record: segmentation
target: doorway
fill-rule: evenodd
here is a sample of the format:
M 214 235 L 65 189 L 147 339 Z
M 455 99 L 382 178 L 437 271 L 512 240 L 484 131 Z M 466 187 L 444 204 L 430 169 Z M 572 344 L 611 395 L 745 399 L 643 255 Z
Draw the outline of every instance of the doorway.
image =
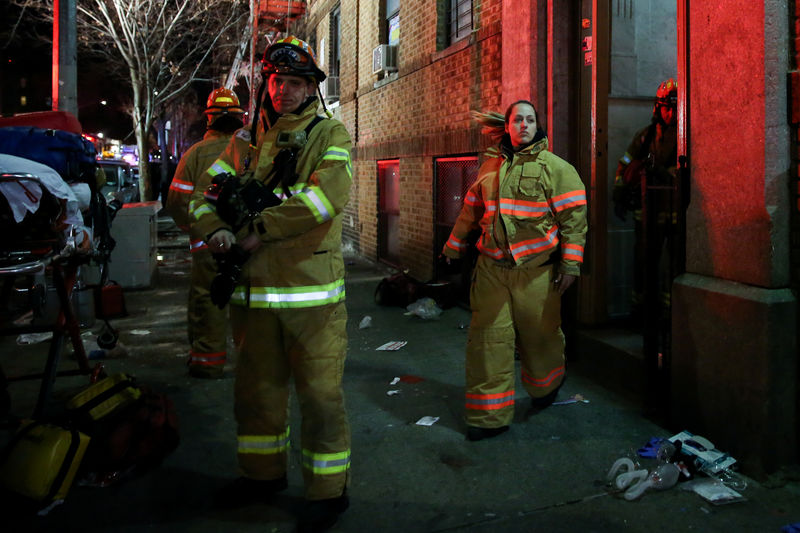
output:
M 460 212 L 468 191 L 477 178 L 479 167 L 478 155 L 472 154 L 448 157 L 439 157 L 434 159 L 435 190 L 434 197 L 434 226 L 434 257 L 438 257 L 448 239 Z M 465 307 L 469 306 L 469 288 L 472 269 L 478 254 L 473 242 L 477 239 L 477 233 L 471 241 L 464 260 L 450 264 L 436 261 L 435 277 L 438 281 L 451 283 L 459 303 Z
M 670 78 L 677 79 L 677 2 L 673 0 L 611 0 L 609 73 L 608 108 L 608 158 L 606 164 L 607 182 L 607 231 L 608 253 L 607 257 L 608 285 L 606 312 L 611 320 L 630 317 L 631 304 L 634 299 L 634 228 L 633 213 L 628 213 L 624 220 L 615 215 L 612 192 L 618 162 L 637 132 L 649 125 L 653 116 L 655 93 L 660 84 Z
M 400 213 L 400 185 L 399 160 L 382 160 L 377 162 L 378 184 L 378 260 L 397 266 L 400 261 L 399 217 Z

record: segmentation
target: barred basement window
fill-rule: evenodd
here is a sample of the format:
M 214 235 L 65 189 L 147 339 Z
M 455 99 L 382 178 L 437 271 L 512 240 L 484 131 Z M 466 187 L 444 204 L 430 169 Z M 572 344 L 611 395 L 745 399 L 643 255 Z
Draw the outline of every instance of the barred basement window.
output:
M 330 12 L 329 37 L 329 76 L 338 77 L 340 69 L 340 63 L 341 19 L 341 9 L 338 5 Z
M 477 177 L 479 167 L 477 155 L 465 155 L 463 156 L 440 157 L 435 159 L 435 241 L 435 250 L 441 250 L 448 238 L 451 230 L 462 208 L 464 199 L 467 192 Z

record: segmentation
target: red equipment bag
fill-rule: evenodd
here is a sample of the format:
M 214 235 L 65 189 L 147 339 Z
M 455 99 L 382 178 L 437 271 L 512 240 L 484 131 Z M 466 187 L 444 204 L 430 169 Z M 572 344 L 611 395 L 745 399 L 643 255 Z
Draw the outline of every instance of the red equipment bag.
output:
M 79 404 L 68 412 L 74 426 L 92 437 L 82 463 L 83 483 L 96 486 L 108 486 L 159 465 L 179 444 L 178 422 L 173 403 L 170 398 L 145 386 L 137 384 L 135 378 L 124 374 L 107 377 L 92 385 L 76 396 L 72 403 Z

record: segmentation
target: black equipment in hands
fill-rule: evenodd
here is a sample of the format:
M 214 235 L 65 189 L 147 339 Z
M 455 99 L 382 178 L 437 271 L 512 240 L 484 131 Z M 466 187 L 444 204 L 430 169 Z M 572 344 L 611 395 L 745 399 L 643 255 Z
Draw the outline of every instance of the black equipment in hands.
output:
M 243 266 L 251 254 L 238 245 L 234 244 L 225 254 L 213 254 L 217 264 L 217 273 L 213 279 L 210 288 L 210 296 L 212 301 L 218 308 L 222 309 L 227 305 L 229 301 L 242 272 Z
M 272 191 L 268 186 L 255 179 L 244 181 L 229 173 L 223 173 L 216 176 L 204 194 L 205 198 L 216 207 L 217 215 L 226 223 L 231 225 L 235 233 L 265 209 L 280 204 L 281 200 Z

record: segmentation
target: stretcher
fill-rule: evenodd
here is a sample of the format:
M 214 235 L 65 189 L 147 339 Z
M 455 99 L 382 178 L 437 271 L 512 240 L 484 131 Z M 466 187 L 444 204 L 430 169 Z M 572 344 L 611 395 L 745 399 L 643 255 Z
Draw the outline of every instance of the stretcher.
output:
M 80 326 L 71 298 L 80 267 L 90 261 L 91 253 L 84 240 L 88 238 L 79 213 L 71 203 L 76 201 L 66 184 L 52 176 L 44 178 L 48 168 L 29 161 L 0 154 L 0 335 L 19 335 L 29 333 L 52 332 L 43 371 L 23 375 L 7 376 L 2 367 L 3 359 L 19 355 L 5 351 L 0 358 L 0 420 L 10 421 L 10 403 L 9 384 L 21 380 L 41 380 L 33 418 L 40 419 L 45 416 L 56 377 L 92 373 L 80 335 Z M 77 368 L 60 370 L 59 365 L 65 340 L 71 341 Z M 56 307 L 57 312 L 48 317 L 47 305 Z

